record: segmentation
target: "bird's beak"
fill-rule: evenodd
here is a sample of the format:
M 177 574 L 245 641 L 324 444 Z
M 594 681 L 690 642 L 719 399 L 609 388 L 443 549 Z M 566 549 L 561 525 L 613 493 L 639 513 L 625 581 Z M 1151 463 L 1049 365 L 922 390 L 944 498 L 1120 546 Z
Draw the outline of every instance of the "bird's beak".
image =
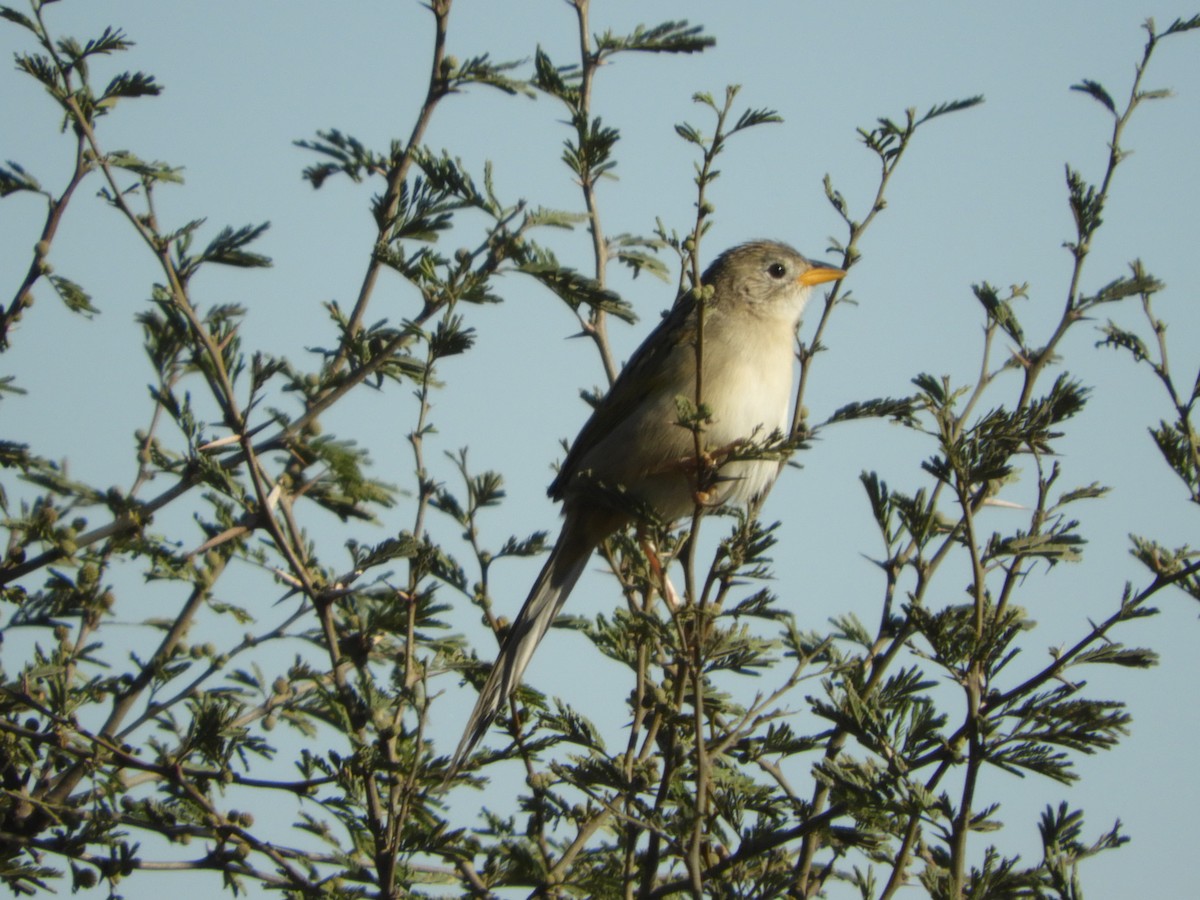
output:
M 843 278 L 847 274 L 845 270 L 819 265 L 806 271 L 797 278 L 797 282 L 804 286 L 811 286 Z

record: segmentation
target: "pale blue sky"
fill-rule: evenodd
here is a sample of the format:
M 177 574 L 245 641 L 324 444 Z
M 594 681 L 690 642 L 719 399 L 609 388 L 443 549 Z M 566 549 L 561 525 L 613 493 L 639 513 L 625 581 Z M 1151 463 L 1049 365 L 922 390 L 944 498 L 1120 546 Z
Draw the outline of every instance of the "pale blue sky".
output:
M 981 320 L 969 285 L 1030 282 L 1032 298 L 1018 308 L 1027 334 L 1043 337 L 1061 309 L 1071 260 L 1060 244 L 1072 236 L 1062 165 L 1099 179 L 1111 123 L 1099 104 L 1067 88 L 1085 77 L 1098 80 L 1122 103 L 1145 39 L 1139 23 L 1152 14 L 1161 26 L 1198 10 L 1175 0 L 1099 3 L 642 2 L 594 0 L 594 31 L 686 17 L 717 37 L 717 48 L 694 57 L 623 56 L 596 81 L 595 111 L 622 130 L 617 175 L 599 195 L 608 234 L 651 231 L 656 217 L 683 231 L 692 213 L 691 155 L 673 123 L 709 124 L 691 94 L 742 84 L 741 103 L 777 109 L 785 119 L 732 142 L 712 197 L 718 210 L 705 255 L 752 237 L 779 238 L 820 259 L 839 224 L 820 187 L 827 172 L 860 216 L 874 188 L 874 160 L 857 142 L 854 128 L 952 99 L 983 93 L 986 104 L 931 124 L 917 136 L 848 283 L 860 305 L 837 312 L 807 401 L 817 420 L 848 401 L 906 392 L 908 379 L 922 370 L 964 381 L 975 375 Z M 195 284 L 199 301 L 246 304 L 245 342 L 302 361 L 305 347 L 330 343 L 322 301 L 352 302 L 370 245 L 369 190 L 336 182 L 315 193 L 298 176 L 312 158 L 291 144 L 334 126 L 378 148 L 408 133 L 423 94 L 431 18 L 417 2 L 156 3 L 71 0 L 46 10 L 57 32 L 87 38 L 113 23 L 139 44 L 116 64 L 153 73 L 167 89 L 161 98 L 132 102 L 103 123 L 104 144 L 185 167 L 186 186 L 160 193 L 160 218 L 172 224 L 207 215 L 211 226 L 272 221 L 260 248 L 276 262 L 268 272 L 203 274 Z M 1121 818 L 1134 842 L 1083 869 L 1088 898 L 1185 896 L 1197 881 L 1195 812 L 1200 795 L 1191 760 L 1200 737 L 1195 704 L 1197 608 L 1181 594 L 1160 596 L 1161 616 L 1126 630 L 1125 641 L 1155 647 L 1163 663 L 1150 673 L 1095 672 L 1095 694 L 1130 702 L 1133 735 L 1114 752 L 1080 762 L 1077 788 L 991 773 L 983 794 L 1003 798 L 1001 848 L 1036 854 L 1036 812 L 1062 798 L 1086 811 L 1090 838 Z M 81 479 L 128 484 L 132 430 L 145 424 L 148 369 L 132 319 L 143 307 L 155 271 L 131 232 L 91 194 L 81 196 L 50 256 L 57 271 L 84 284 L 103 313 L 91 323 L 66 314 L 44 289 L 0 365 L 30 392 L 2 402 L 3 438 L 31 441 L 37 453 L 66 458 Z M 600 383 L 603 373 L 563 307 L 531 282 L 509 276 L 501 308 L 466 311 L 480 335 L 477 350 L 443 368 L 451 389 L 436 399 L 438 476 L 454 478 L 439 453 L 469 445 L 473 466 L 503 471 L 509 497 L 485 541 L 556 527 L 556 511 L 543 493 L 560 446 L 586 418 L 577 390 Z M 1069 425 L 1064 482 L 1111 484 L 1113 496 L 1081 512 L 1089 541 L 1084 564 L 1034 578 L 1023 600 L 1043 626 L 1028 639 L 1029 665 L 1113 609 L 1125 580 L 1147 581 L 1128 553 L 1128 531 L 1195 545 L 1196 518 L 1145 433 L 1168 410 L 1148 373 L 1093 345 L 1096 331 L 1084 324 L 1063 347 L 1070 370 L 1097 389 L 1085 414 Z M 1121 168 L 1084 286 L 1092 289 L 1123 274 L 1136 256 L 1169 286 L 1157 301 L 1183 382 L 1196 372 L 1200 257 L 1195 251 L 1196 148 L 1200 143 L 1200 33 L 1162 44 L 1145 86 L 1175 88 L 1176 98 L 1142 108 L 1124 139 L 1135 153 Z M 862 557 L 879 549 L 857 474 L 870 467 L 904 490 L 922 483 L 917 464 L 934 449 L 887 425 L 864 423 L 831 430 L 784 476 L 765 514 L 783 519 L 777 586 L 807 628 L 852 609 L 871 622 L 878 615 L 876 573 Z M 477 170 L 491 158 L 502 198 L 577 210 L 581 201 L 561 163 L 561 108 L 480 89 L 442 104 L 428 138 Z M 460 59 L 486 51 L 499 60 L 530 57 L 540 43 L 559 64 L 572 60 L 575 22 L 568 6 L 553 0 L 457 0 L 449 47 Z M 71 155 L 50 104 L 31 81 L 9 70 L 0 77 L 1 157 L 22 163 L 52 189 L 64 182 Z M 364 395 L 326 424 L 370 447 L 378 476 L 404 483 L 411 463 L 403 438 L 413 419 L 407 396 Z M 553 633 L 530 670 L 529 680 L 594 710 L 597 653 L 575 634 Z M 41 209 L 31 197 L 0 202 L 0 267 L 11 293 L 27 263 Z M 615 282 L 642 320 L 613 334 L 618 357 L 626 357 L 672 298 L 670 286 L 616 275 Z M 536 568 L 533 562 L 496 571 L 496 601 L 514 613 Z M 414 310 L 411 292 L 387 278 L 367 319 L 399 319 Z M 614 593 L 602 575 L 587 575 L 570 608 L 588 616 L 609 608 Z M 552 238 L 560 257 L 585 270 L 591 260 L 587 236 L 580 231 Z M 410 509 L 402 503 L 365 541 L 408 526 Z M 122 892 L 139 899 L 171 882 L 138 876 Z M 0 27 L 1 53 L 29 48 L 18 28 Z M 434 723 L 451 742 L 471 699 L 464 693 L 460 717 Z M 486 800 L 500 807 L 519 785 L 500 782 Z M 159 525 L 194 539 L 186 515 Z M 1132 305 L 1119 318 L 1138 324 Z

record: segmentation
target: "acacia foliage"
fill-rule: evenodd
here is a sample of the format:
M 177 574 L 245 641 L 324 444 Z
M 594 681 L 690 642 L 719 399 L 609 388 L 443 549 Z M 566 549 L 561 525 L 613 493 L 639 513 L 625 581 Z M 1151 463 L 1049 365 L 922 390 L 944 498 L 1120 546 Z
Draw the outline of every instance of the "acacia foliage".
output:
M 478 516 L 505 500 L 501 475 L 472 470 L 465 450 L 453 456 L 456 485 L 431 476 L 432 402 L 447 359 L 473 350 L 475 308 L 500 302 L 494 279 L 509 272 L 533 279 L 570 308 L 612 380 L 617 370 L 607 326 L 633 314 L 607 281 L 613 263 L 698 291 L 719 157 L 739 133 L 779 121 L 774 110 L 741 106 L 737 90 L 694 96 L 704 122 L 675 128 L 696 153 L 696 217 L 687 229 L 606 236 L 597 187 L 617 169 L 621 134 L 592 108 L 593 79 L 624 53 L 703 53 L 713 39 L 685 21 L 592 35 L 587 0 L 572 3 L 581 38 L 578 58 L 563 63 L 539 47 L 528 64 L 449 55 L 450 0 L 434 0 L 427 97 L 408 135 L 379 150 L 335 128 L 298 142 L 314 159 L 303 174 L 315 189 L 339 178 L 373 184 L 371 258 L 351 304 L 328 303 L 329 343 L 285 358 L 245 345 L 246 306 L 196 288 L 201 270 L 271 266 L 255 246 L 267 227 L 160 222 L 154 197 L 182 183 L 182 168 L 106 146 L 105 118 L 160 92 L 154 76 L 133 69 L 100 79 L 93 73 L 132 46 L 118 27 L 81 42 L 53 31 L 51 3 L 33 0 L 28 10 L 0 9 L 31 47 L 16 57 L 18 76 L 36 79 L 62 115 L 75 160 L 60 191 L 30 163 L 0 167 L 0 195 L 35 194 L 46 203 L 41 237 L 0 316 L 0 350 L 21 339 L 20 326 L 52 295 L 81 316 L 96 313 L 89 291 L 49 264 L 59 226 L 86 184 L 139 239 L 157 274 L 138 322 L 153 377 L 129 485 L 105 488 L 76 480 L 54 454 L 13 437 L 0 442 L 5 657 L 0 707 L 0 876 L 15 893 L 35 893 L 68 876 L 77 889 L 104 882 L 111 893 L 142 868 L 213 872 L 233 891 L 260 885 L 294 896 L 492 895 L 508 887 L 543 896 L 815 896 L 840 882 L 873 899 L 917 882 L 933 897 L 1081 897 L 1079 862 L 1126 840 L 1118 825 L 1087 837 L 1080 811 L 1051 804 L 1036 823 L 1044 856 L 1025 862 L 1001 847 L 996 802 L 976 789 L 987 768 L 1071 782 L 1078 756 L 1113 747 L 1130 723 L 1124 704 L 1096 696 L 1076 673 L 1086 666 L 1149 667 L 1155 651 L 1120 643 L 1125 624 L 1155 614 L 1152 601 L 1171 588 L 1200 599 L 1195 552 L 1143 536 L 1133 541 L 1149 580 L 1116 589 L 1047 664 L 1013 667 L 1036 625 L 1022 593 L 1052 565 L 1085 562 L 1078 513 L 1106 489 L 1072 483 L 1054 451 L 1090 393 L 1059 360 L 1067 332 L 1116 304 L 1141 303 L 1145 332 L 1108 322 L 1100 341 L 1152 370 L 1175 411 L 1152 430 L 1156 445 L 1192 500 L 1200 503 L 1200 449 L 1192 418 L 1200 383 L 1170 368 L 1166 327 L 1151 306 L 1163 286 L 1140 262 L 1089 295 L 1083 277 L 1134 111 L 1163 94 L 1140 85 L 1158 43 L 1200 26 L 1200 18 L 1146 26 L 1147 42 L 1124 106 L 1094 80 L 1078 84 L 1113 120 L 1108 164 L 1097 181 L 1068 166 L 1070 285 L 1057 323 L 1038 335 L 1017 320 L 1024 289 L 975 285 L 983 332 L 978 377 L 960 380 L 918 372 L 897 396 L 859 400 L 814 423 L 803 404 L 830 319 L 849 298 L 840 285 L 824 296 L 812 336 L 797 346 L 801 370 L 793 429 L 736 451 L 783 461 L 835 424 L 883 418 L 921 435 L 929 456 L 903 487 L 865 471 L 860 481 L 878 530 L 879 618 L 873 625 L 839 614 L 822 633 L 799 630 L 781 597 L 795 586 L 766 587 L 776 526 L 750 511 L 643 527 L 683 581 L 679 608 L 662 603 L 663 584 L 632 533 L 615 536 L 603 549 L 619 601 L 610 615 L 562 620 L 626 670 L 627 727 L 608 735 L 577 711 L 526 685 L 493 741 L 455 774 L 426 726 L 447 677 L 480 683 L 492 654 L 451 628 L 452 607 L 472 604 L 499 635 L 488 576 L 501 560 L 541 553 L 545 534 L 507 536 L 492 550 Z M 581 191 L 577 211 L 499 196 L 489 167 L 477 173 L 423 139 L 442 102 L 465 90 L 542 96 L 565 111 L 562 160 Z M 880 169 L 877 195 L 859 214 L 827 177 L 826 195 L 846 234 L 833 245 L 851 273 L 897 166 L 929 123 L 979 105 L 973 96 L 878 120 L 857 135 Z M 356 437 L 323 430 L 332 410 L 368 388 L 411 397 L 410 468 L 397 485 L 377 477 Z M 515 811 L 463 817 L 455 803 L 497 772 L 522 771 L 526 788 Z M 979 517 L 1021 469 L 1033 473 L 1036 500 L 1007 531 L 988 532 Z M 590 271 L 562 263 L 538 236 L 577 227 L 591 245 Z M 410 527 L 377 541 L 365 527 L 407 491 L 414 511 Z M 410 288 L 405 317 L 375 313 L 376 283 L 389 275 Z M 461 528 L 460 546 L 437 541 L 428 525 L 436 515 Z M 704 437 L 703 403 L 681 403 L 681 425 Z M 709 560 L 689 537 L 702 527 L 724 534 Z M 166 511 L 185 510 L 192 530 L 160 527 Z M 943 585 L 961 565 L 970 573 L 965 591 Z M 1016 372 L 1021 388 L 1011 396 L 999 375 Z M 22 391 L 19 372 L 0 382 L 11 395 Z M 1013 351 L 997 363 L 992 350 L 1002 338 Z M 249 591 L 237 568 L 258 573 Z

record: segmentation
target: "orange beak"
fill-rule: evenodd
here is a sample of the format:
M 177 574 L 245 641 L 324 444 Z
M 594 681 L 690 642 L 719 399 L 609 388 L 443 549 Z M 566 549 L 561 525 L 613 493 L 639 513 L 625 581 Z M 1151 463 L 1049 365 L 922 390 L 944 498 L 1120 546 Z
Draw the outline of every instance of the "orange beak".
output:
M 841 279 L 847 274 L 845 270 L 824 266 L 815 266 L 805 272 L 796 279 L 798 283 L 805 286 L 811 286 Z

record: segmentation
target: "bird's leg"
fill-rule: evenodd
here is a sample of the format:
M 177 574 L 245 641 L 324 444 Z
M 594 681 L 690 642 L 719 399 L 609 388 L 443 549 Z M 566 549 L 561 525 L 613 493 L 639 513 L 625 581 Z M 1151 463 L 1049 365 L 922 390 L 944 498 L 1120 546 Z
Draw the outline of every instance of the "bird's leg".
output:
M 721 482 L 720 469 L 734 453 L 748 443 L 743 439 L 739 439 L 720 447 L 701 451 L 699 456 L 689 456 L 681 457 L 669 463 L 653 474 L 661 474 L 667 472 L 681 472 L 693 483 L 693 497 L 697 506 L 711 508 L 720 505 L 722 501 L 718 489 Z
M 639 545 L 645 556 L 652 572 L 657 581 L 661 593 L 665 601 L 672 610 L 678 610 L 682 604 L 681 600 L 658 556 L 657 549 L 652 539 L 639 529 L 638 537 Z
M 742 437 L 722 446 L 705 452 L 705 462 L 715 471 L 725 464 L 732 455 L 747 445 L 750 442 Z

